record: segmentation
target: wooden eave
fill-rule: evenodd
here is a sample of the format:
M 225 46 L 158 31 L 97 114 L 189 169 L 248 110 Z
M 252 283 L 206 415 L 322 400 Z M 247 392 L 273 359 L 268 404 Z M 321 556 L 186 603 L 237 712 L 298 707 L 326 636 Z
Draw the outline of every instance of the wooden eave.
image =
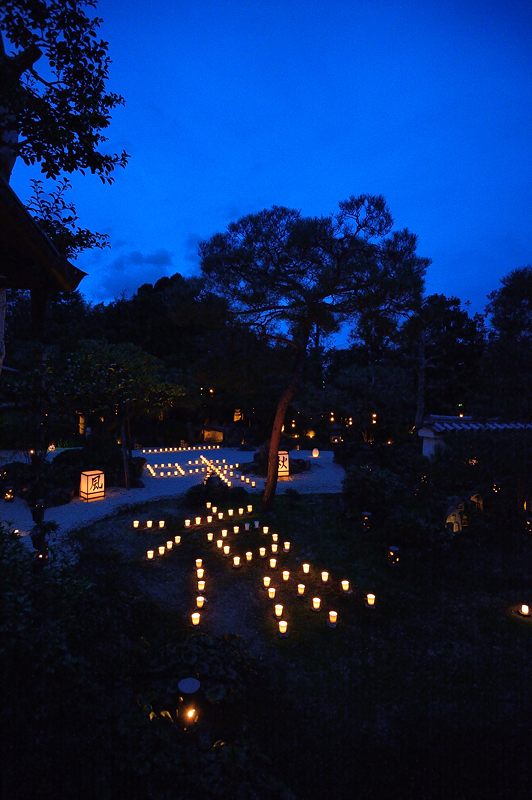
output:
M 41 229 L 4 179 L 0 177 L 0 287 L 31 290 L 51 290 L 74 291 L 87 273 L 77 268 L 61 255 L 48 237 Z

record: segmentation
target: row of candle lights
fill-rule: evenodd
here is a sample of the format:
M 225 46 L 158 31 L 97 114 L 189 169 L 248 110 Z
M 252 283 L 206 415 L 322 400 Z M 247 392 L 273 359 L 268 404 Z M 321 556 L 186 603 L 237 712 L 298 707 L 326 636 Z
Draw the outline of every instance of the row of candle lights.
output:
M 184 452 L 206 450 L 215 450 L 220 449 L 221 445 L 202 445 L 200 446 L 180 447 L 152 448 L 146 449 L 142 449 L 142 453 L 146 454 L 147 453 L 152 454 L 170 452 Z

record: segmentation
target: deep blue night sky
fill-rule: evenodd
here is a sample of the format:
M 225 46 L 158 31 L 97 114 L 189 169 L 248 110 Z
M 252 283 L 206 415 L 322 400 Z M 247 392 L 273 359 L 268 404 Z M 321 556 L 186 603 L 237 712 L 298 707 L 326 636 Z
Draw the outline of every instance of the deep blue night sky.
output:
M 90 273 L 81 286 L 88 300 L 106 300 L 177 271 L 187 275 L 198 271 L 197 244 L 240 216 L 276 204 L 298 208 L 305 214 L 325 214 L 335 210 L 338 200 L 363 192 L 384 194 L 398 227 L 408 227 L 419 235 L 419 253 L 432 259 L 426 291 L 457 295 L 481 311 L 487 294 L 509 270 L 530 262 L 531 229 L 530 225 L 531 41 L 532 15 L 527 2 L 409 2 L 310 0 L 238 0 L 210 1 L 156 0 L 150 5 L 130 0 L 101 0 L 98 12 L 104 19 L 102 34 L 111 42 L 111 88 L 124 94 L 128 105 L 114 113 L 109 146 L 116 150 L 125 147 L 132 156 L 127 170 L 118 172 L 114 186 L 104 187 L 96 177 L 74 177 L 75 199 L 83 225 L 111 234 L 112 250 L 85 254 L 76 263 Z M 23 198 L 28 196 L 28 169 L 18 164 L 13 185 Z

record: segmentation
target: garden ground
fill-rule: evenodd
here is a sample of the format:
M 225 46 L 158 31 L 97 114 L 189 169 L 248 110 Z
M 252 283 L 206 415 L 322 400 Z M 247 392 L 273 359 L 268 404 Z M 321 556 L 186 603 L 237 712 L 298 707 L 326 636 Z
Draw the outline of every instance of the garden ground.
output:
M 529 755 L 529 726 L 532 698 L 530 659 L 532 625 L 511 612 L 519 602 L 529 602 L 532 583 L 532 547 L 526 536 L 481 539 L 473 533 L 403 548 L 401 565 L 390 568 L 385 557 L 388 544 L 377 530 L 360 530 L 343 514 L 339 494 L 278 498 L 273 512 L 261 521 L 293 544 L 283 563 L 293 572 L 287 585 L 276 578 L 291 633 L 285 640 L 278 637 L 271 606 L 260 583 L 265 570 L 256 561 L 236 572 L 205 539 L 205 528 L 183 536 L 182 545 L 154 563 L 145 560 L 146 546 L 164 541 L 169 533 L 132 530 L 132 518 L 166 518 L 168 532 L 181 531 L 183 517 L 194 513 L 168 499 L 101 521 L 77 534 L 83 570 L 107 573 L 118 583 L 152 599 L 181 617 L 186 626 L 195 598 L 194 558 L 201 555 L 206 563 L 208 605 L 202 618 L 202 629 L 214 635 L 237 634 L 256 663 L 257 676 L 246 700 L 247 736 L 272 761 L 272 768 L 302 800 L 318 800 L 331 793 L 339 800 L 355 798 L 527 798 L 532 771 Z M 327 568 L 336 587 L 344 576 L 357 588 L 349 598 L 332 588 L 320 593 L 326 609 L 334 606 L 340 615 L 337 629 L 327 628 L 324 612 L 311 612 L 308 600 L 296 599 L 295 586 L 303 559 L 313 564 L 313 580 L 306 583 L 309 595 L 321 590 L 318 571 Z M 242 551 L 257 544 L 259 533 L 235 537 L 231 545 Z M 376 608 L 368 609 L 363 599 L 368 590 L 377 594 Z

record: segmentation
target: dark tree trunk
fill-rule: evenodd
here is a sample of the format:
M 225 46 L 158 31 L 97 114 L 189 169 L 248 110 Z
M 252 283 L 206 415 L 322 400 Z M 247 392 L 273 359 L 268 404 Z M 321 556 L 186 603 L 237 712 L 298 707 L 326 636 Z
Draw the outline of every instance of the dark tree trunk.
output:
M 281 395 L 278 402 L 272 428 L 268 457 L 268 467 L 266 484 L 262 499 L 264 508 L 269 508 L 273 504 L 278 480 L 278 453 L 282 430 L 286 412 L 295 394 L 302 376 L 305 362 L 309 335 L 307 330 L 298 347 L 297 354 L 290 382 Z
M 417 390 L 416 401 L 415 426 L 418 431 L 422 426 L 425 413 L 426 376 L 426 355 L 425 334 L 422 330 L 420 337 L 418 348 L 417 369 Z

